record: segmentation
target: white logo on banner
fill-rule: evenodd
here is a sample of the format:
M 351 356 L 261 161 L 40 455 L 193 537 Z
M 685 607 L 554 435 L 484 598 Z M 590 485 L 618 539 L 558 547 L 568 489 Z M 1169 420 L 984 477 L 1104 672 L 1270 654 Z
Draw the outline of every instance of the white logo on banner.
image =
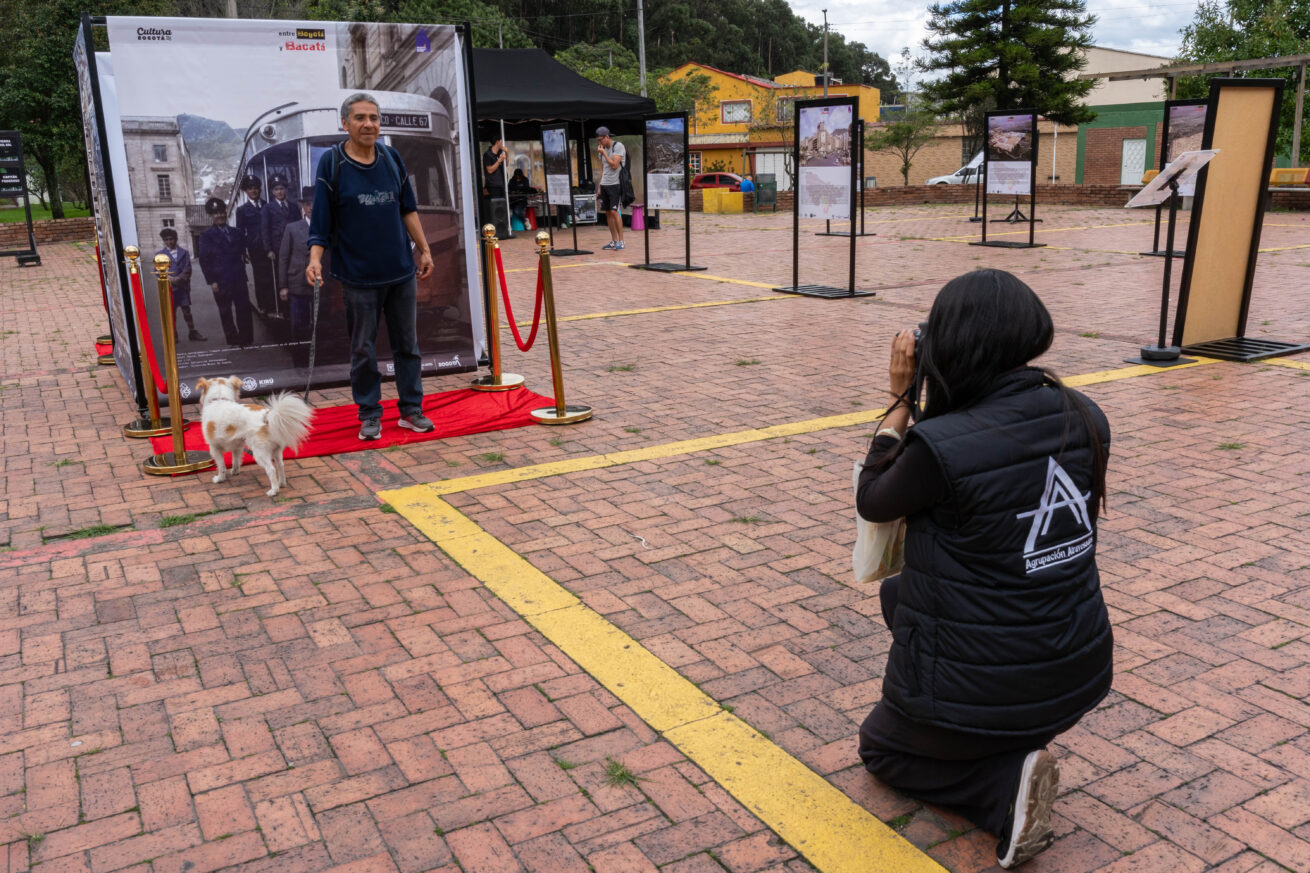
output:
M 257 390 L 258 384 L 254 378 L 250 377 L 245 377 L 242 381 L 242 389 L 245 391 L 252 391 Z
M 180 395 L 184 398 L 189 398 L 193 393 L 190 385 L 186 383 L 181 383 L 179 391 Z
M 1048 468 L 1045 486 L 1038 509 L 1016 515 L 1018 519 L 1032 518 L 1024 552 L 1026 572 L 1030 574 L 1072 560 L 1092 547 L 1092 525 L 1087 505 L 1090 494 L 1082 494 L 1066 471 L 1052 458 L 1048 458 Z M 1060 509 L 1072 513 L 1075 522 L 1086 532 L 1059 543 L 1038 545 L 1039 539 L 1048 533 L 1053 519 Z

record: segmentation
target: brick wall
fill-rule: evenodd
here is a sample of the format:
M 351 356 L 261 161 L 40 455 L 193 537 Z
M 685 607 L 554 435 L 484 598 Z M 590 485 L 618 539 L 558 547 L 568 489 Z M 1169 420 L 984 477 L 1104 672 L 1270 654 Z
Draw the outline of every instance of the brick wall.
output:
M 1124 139 L 1144 139 L 1148 130 L 1143 126 L 1108 128 L 1091 128 L 1086 131 L 1083 183 L 1087 185 L 1117 185 L 1120 180 L 1123 144 Z M 1158 168 L 1159 164 L 1161 125 L 1156 125 L 1154 129 L 1154 141 L 1148 145 L 1145 170 Z
M 94 219 L 86 217 L 68 219 L 37 221 L 33 223 L 33 230 L 38 248 L 43 245 L 57 242 L 93 240 L 95 233 Z M 26 249 L 28 245 L 27 226 L 25 222 L 0 223 L 0 250 L 8 251 L 19 249 Z

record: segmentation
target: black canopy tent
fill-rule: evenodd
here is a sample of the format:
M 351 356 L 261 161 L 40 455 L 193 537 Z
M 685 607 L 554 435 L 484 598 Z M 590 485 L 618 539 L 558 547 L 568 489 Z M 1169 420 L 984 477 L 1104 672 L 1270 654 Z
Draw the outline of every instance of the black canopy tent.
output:
M 473 63 L 476 88 L 476 112 L 478 120 L 503 120 L 507 123 L 534 121 L 570 121 L 583 122 L 594 119 L 603 122 L 631 119 L 635 129 L 639 129 L 641 117 L 656 112 L 653 99 L 615 90 L 591 81 L 556 61 L 542 49 L 486 49 L 474 48 Z
M 588 153 L 585 145 L 595 126 L 605 124 L 616 134 L 640 134 L 643 130 L 643 117 L 657 111 L 652 98 L 622 92 L 591 81 L 558 62 L 542 49 L 505 49 L 473 48 L 473 64 L 478 135 L 481 141 L 495 140 L 503 132 L 507 139 L 539 139 L 541 122 L 569 122 L 570 135 L 578 144 L 579 178 L 590 178 L 590 164 L 582 157 Z

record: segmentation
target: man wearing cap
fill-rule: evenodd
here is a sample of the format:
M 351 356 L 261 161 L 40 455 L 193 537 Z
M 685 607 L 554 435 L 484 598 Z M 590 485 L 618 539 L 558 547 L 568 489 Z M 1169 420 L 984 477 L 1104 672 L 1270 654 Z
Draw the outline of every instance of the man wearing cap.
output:
M 310 248 L 305 280 L 311 285 L 322 280 L 324 252 L 331 251 L 330 274 L 341 281 L 351 344 L 350 381 L 361 424 L 359 440 L 379 440 L 381 433 L 381 376 L 377 365 L 376 344 L 380 320 L 385 319 L 395 372 L 400 427 L 426 434 L 435 428 L 422 411 L 421 359 L 417 338 L 417 279 L 427 279 L 433 272 L 433 258 L 417 212 L 416 197 L 399 152 L 380 142 L 380 114 L 376 98 L 362 92 L 348 96 L 341 106 L 341 122 L 349 141 L 324 152 L 317 166 L 308 244 Z
M 170 260 L 169 275 L 174 309 L 181 309 L 183 318 L 189 329 L 188 340 L 202 342 L 208 339 L 196 328 L 191 309 L 191 292 L 192 264 L 189 252 L 178 245 L 178 235 L 175 229 L 168 227 L 161 229 L 160 236 L 164 247 L 155 254 L 165 254 Z
M 309 239 L 314 191 L 313 187 L 304 187 L 301 192 L 300 206 L 304 213 L 300 218 L 287 224 L 281 239 L 277 260 L 279 292 L 280 299 L 289 305 L 291 337 L 296 344 L 293 348 L 293 356 L 298 366 L 308 351 L 302 344 L 311 338 L 313 311 L 313 287 L 307 279 L 306 270 L 309 264 Z M 323 297 L 320 293 L 320 308 Z
M 253 343 L 253 328 L 251 306 L 248 294 L 244 256 L 246 245 L 243 233 L 227 224 L 227 207 L 223 200 L 212 196 L 205 204 L 205 211 L 211 218 L 211 226 L 201 236 L 199 242 L 199 260 L 206 283 L 210 285 L 216 301 L 226 341 L 229 346 L 248 345 Z
M 261 243 L 266 252 L 267 260 L 273 263 L 276 281 L 281 288 L 281 271 L 278 258 L 284 231 L 288 225 L 302 219 L 300 207 L 287 196 L 287 182 L 285 176 L 275 173 L 270 177 L 270 192 L 272 197 L 261 210 Z
M 602 166 L 602 173 L 598 187 L 598 206 L 605 213 L 611 236 L 611 242 L 602 247 L 606 249 L 617 250 L 624 250 L 620 175 L 620 171 L 626 156 L 626 150 L 623 144 L 613 140 L 607 127 L 603 126 L 597 128 L 596 133 L 599 141 L 598 152 Z
M 255 304 L 262 315 L 272 314 L 276 308 L 273 271 L 273 265 L 269 263 L 268 254 L 262 239 L 262 217 L 267 205 L 261 198 L 262 182 L 258 177 L 248 175 L 242 180 L 241 188 L 248 201 L 236 209 L 236 226 L 243 237 L 246 258 L 250 264 L 254 282 Z

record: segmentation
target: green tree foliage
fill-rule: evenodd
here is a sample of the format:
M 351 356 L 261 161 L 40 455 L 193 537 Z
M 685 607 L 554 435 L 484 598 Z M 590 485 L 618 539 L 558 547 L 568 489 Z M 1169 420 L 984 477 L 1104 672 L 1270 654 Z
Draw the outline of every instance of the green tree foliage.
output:
M 1096 83 L 1071 78 L 1087 64 L 1082 50 L 1091 45 L 1091 28 L 1096 18 L 1086 13 L 1085 0 L 954 0 L 929 6 L 928 37 L 922 42 L 927 55 L 919 62 L 920 71 L 942 75 L 921 85 L 923 93 L 943 114 L 963 116 L 986 104 L 1001 110 L 1031 108 L 1062 124 L 1076 124 L 1091 120 L 1096 114 L 1080 103 Z
M 599 44 L 579 44 L 556 54 L 555 59 L 591 80 L 615 89 L 635 94 L 640 93 L 640 71 L 637 56 L 613 40 L 607 40 Z M 698 105 L 701 112 L 706 112 L 713 103 L 717 89 L 707 75 L 697 74 L 669 81 L 662 80 L 665 69 L 647 70 L 647 94 L 655 101 L 658 111 L 696 113 Z
M 0 53 L 0 128 L 19 130 L 26 156 L 40 173 L 54 218 L 64 217 L 62 200 L 65 176 L 80 166 L 84 152 L 80 110 L 72 51 L 85 2 L 81 0 L 10 0 L 6 17 L 8 36 L 4 53 Z M 99 5 L 96 11 L 108 14 L 160 14 L 168 10 L 163 4 L 146 0 L 130 3 L 110 1 Z M 76 179 L 76 188 L 81 191 L 81 179 Z
M 865 148 L 871 151 L 890 151 L 901 160 L 900 171 L 903 177 L 903 184 L 908 186 L 913 160 L 919 150 L 933 140 L 937 124 L 935 114 L 923 111 L 912 111 L 878 128 L 866 128 Z
M 1202 63 L 1272 57 L 1310 53 L 1310 0 L 1226 0 L 1200 0 L 1192 23 L 1183 29 L 1183 41 L 1180 61 Z M 1290 153 L 1295 107 L 1297 67 L 1251 71 L 1245 75 L 1263 78 L 1282 78 L 1286 81 L 1277 145 L 1280 154 Z M 1200 76 L 1178 79 L 1177 96 L 1181 98 L 1208 96 L 1209 91 L 1208 78 Z M 1310 139 L 1303 131 L 1300 154 L 1293 162 L 1304 167 L 1310 162 Z

